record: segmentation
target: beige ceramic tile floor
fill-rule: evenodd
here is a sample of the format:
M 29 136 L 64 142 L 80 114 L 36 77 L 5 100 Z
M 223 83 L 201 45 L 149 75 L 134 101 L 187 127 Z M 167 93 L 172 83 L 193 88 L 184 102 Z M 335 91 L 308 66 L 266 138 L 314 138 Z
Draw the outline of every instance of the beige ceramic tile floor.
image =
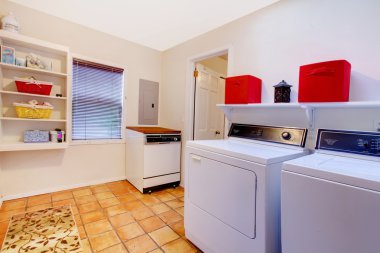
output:
M 148 252 L 157 253 L 161 252 L 174 253 L 201 252 L 187 240 L 184 233 L 183 217 L 184 213 L 184 188 L 168 189 L 149 194 L 142 194 L 126 181 L 118 181 L 110 183 L 79 188 L 75 189 L 8 201 L 4 202 L 0 212 L 0 246 L 4 238 L 9 221 L 12 215 L 23 212 L 42 209 L 53 206 L 71 205 L 79 230 L 85 253 L 120 253 L 124 252 L 135 253 L 143 253 Z

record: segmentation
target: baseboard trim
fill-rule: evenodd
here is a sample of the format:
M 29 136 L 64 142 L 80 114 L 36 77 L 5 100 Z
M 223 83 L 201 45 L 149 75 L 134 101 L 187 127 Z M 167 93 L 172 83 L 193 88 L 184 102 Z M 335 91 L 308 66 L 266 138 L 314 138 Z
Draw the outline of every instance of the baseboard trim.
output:
M 43 194 L 67 190 L 75 188 L 84 187 L 92 185 L 107 183 L 116 181 L 125 180 L 126 180 L 126 176 L 121 176 L 123 177 L 115 177 L 106 179 L 90 181 L 82 183 L 75 184 L 56 187 L 48 188 L 40 190 L 28 192 L 17 194 L 13 194 L 4 196 L 2 199 L 0 197 L 0 208 L 3 201 L 27 197 Z

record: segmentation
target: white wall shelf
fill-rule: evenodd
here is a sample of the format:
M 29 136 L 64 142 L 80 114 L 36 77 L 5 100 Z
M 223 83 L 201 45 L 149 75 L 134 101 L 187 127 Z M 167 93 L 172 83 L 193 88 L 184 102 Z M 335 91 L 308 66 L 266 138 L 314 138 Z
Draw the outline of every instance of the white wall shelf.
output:
M 300 106 L 305 107 L 310 107 L 318 109 L 319 108 L 335 108 L 340 109 L 359 108 L 379 108 L 380 106 L 380 101 L 351 101 L 349 102 L 336 102 L 316 103 L 299 103 Z
M 59 149 L 65 149 L 69 146 L 67 142 L 61 143 L 54 143 L 50 142 L 46 143 L 33 143 L 13 142 L 14 143 L 10 142 L 9 143 L 5 142 L 5 143 L 0 144 L 0 151 L 19 151 L 36 150 L 40 150 Z
M 64 119 L 36 119 L 24 118 L 8 117 L 0 117 L 1 120 L 5 120 L 18 121 L 28 121 L 32 122 L 30 121 L 41 122 L 66 122 L 66 120 Z
M 51 66 L 51 70 L 30 68 L 23 66 L 17 66 L 0 62 L 0 144 L 0 151 L 44 150 L 49 149 L 62 149 L 67 148 L 69 142 L 61 143 L 55 143 L 51 142 L 43 143 L 23 143 L 24 130 L 53 130 L 57 128 L 61 129 L 66 132 L 65 140 L 71 140 L 71 115 L 70 110 L 71 78 L 69 74 L 71 66 L 68 47 L 63 46 L 40 40 L 20 34 L 0 30 L 0 44 L 15 48 L 15 57 L 25 59 L 30 54 L 35 54 L 47 65 Z M 46 100 L 54 106 L 51 118 L 47 119 L 39 119 L 17 118 L 13 102 L 24 102 L 32 99 L 35 99 L 41 102 Z M 41 95 L 18 92 L 14 81 L 15 77 L 24 77 L 27 76 L 34 76 L 37 80 L 41 80 L 53 83 L 51 95 Z M 62 97 L 56 97 L 55 94 L 62 94 Z
M 36 50 L 45 52 L 49 54 L 57 54 L 65 56 L 69 51 L 69 48 L 65 46 L 55 44 L 45 41 L 34 38 L 17 33 L 14 33 L 6 31 L 1 29 L 0 32 L 0 37 L 3 42 L 3 43 L 15 45 L 16 46 L 28 48 L 32 50 Z
M 68 75 L 69 74 L 57 72 L 40 69 L 24 67 L 22 66 L 13 65 L 5 63 L 0 63 L 0 67 L 4 69 L 8 69 L 16 71 L 39 74 L 44 74 L 52 76 L 61 77 L 66 78 Z
M 52 96 L 42 95 L 26 93 L 19 92 L 9 91 L 0 90 L 0 94 L 9 95 L 22 96 L 37 97 L 53 99 L 62 100 L 67 100 L 67 97 L 60 97 Z
M 218 104 L 217 106 L 222 109 L 224 108 L 228 109 L 237 108 L 253 108 L 251 109 L 260 108 L 265 108 L 269 109 L 272 108 L 276 109 L 297 108 L 304 108 L 308 107 L 313 108 L 342 108 L 340 109 L 349 108 L 358 108 L 362 107 L 369 108 L 375 108 L 380 107 L 380 101 L 352 101 L 350 102 L 338 102 L 304 103 L 268 103 L 246 104 Z
M 217 107 L 222 108 L 220 109 L 227 108 L 225 109 L 240 108 L 279 108 L 277 109 L 286 108 L 295 108 L 300 107 L 300 104 L 292 103 L 266 103 L 268 104 L 262 103 L 257 103 L 253 104 L 217 104 Z
M 304 103 L 269 103 L 247 104 L 217 104 L 217 108 L 218 107 L 223 110 L 227 118 L 231 121 L 232 115 L 235 112 L 241 110 L 252 110 L 252 112 L 259 110 L 266 109 L 274 110 L 293 109 L 299 109 L 304 110 L 308 123 L 308 127 L 313 130 L 315 122 L 314 115 L 315 110 L 322 109 L 342 109 L 365 108 L 380 108 L 380 101 L 352 101 L 350 102 L 338 102 Z

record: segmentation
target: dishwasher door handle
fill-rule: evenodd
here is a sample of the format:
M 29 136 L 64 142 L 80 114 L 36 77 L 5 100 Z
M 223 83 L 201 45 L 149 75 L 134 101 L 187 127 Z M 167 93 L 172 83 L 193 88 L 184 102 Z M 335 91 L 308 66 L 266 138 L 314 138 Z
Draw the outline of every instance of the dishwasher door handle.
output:
M 200 161 L 203 159 L 201 157 L 194 155 L 192 155 L 191 158 L 196 161 Z

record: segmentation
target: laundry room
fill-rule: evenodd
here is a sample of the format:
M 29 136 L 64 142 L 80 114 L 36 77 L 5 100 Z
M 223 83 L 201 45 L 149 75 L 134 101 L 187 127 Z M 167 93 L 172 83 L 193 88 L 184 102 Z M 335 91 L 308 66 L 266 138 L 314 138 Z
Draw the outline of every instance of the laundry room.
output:
M 302 253 L 380 253 L 380 219 L 377 215 L 380 211 L 380 60 L 379 0 L 355 1 L 281 0 L 221 1 L 127 0 L 93 1 L 1 0 L 0 5 L 0 197 L 0 253 L 21 252 L 121 252 Z

